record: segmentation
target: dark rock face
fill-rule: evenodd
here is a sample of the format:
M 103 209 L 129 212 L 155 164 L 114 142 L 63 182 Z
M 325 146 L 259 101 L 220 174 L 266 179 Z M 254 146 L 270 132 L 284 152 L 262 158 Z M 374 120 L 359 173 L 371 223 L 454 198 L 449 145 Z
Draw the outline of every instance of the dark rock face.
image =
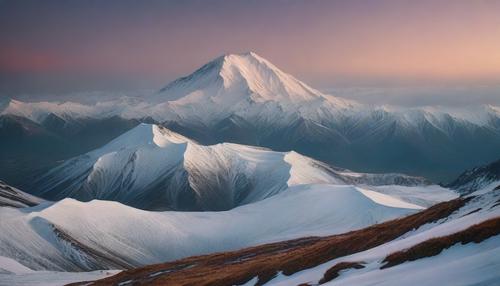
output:
M 456 190 L 460 193 L 465 195 L 473 192 L 495 181 L 500 181 L 500 159 L 487 165 L 479 167 L 474 168 L 463 173 L 455 180 L 446 186 Z
M 0 179 L 4 180 L 15 186 L 30 191 L 32 180 L 41 174 L 56 166 L 63 160 L 84 153 L 101 146 L 140 123 L 136 120 L 128 120 L 117 117 L 111 117 L 103 120 L 91 119 L 82 119 L 78 120 L 62 118 L 50 113 L 43 122 L 39 124 L 27 118 L 9 115 L 0 115 Z
M 24 183 L 28 182 L 36 176 L 57 164 L 57 161 L 69 156 L 75 152 L 68 140 L 44 128 L 43 126 L 25 118 L 7 115 L 8 116 L 0 116 L 0 179 L 4 180 L 15 186 L 22 187 L 26 186 Z

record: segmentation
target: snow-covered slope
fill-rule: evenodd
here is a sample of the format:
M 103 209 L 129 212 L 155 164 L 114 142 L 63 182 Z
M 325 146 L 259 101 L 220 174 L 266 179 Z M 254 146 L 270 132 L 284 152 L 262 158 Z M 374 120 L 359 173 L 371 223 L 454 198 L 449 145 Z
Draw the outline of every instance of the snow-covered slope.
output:
M 119 270 L 100 270 L 88 272 L 67 272 L 45 271 L 36 271 L 17 273 L 4 273 L 0 270 L 0 286 L 60 286 L 83 281 L 92 281 L 105 278 L 116 274 L 120 272 Z M 1 268 L 2 259 L 0 257 L 0 268 Z
M 71 197 L 86 201 L 93 199 L 115 200 L 125 204 L 145 209 L 212 210 L 224 210 L 270 197 L 285 190 L 290 186 L 305 184 L 405 185 L 412 186 L 425 186 L 429 183 L 421 178 L 395 174 L 365 174 L 332 167 L 294 152 L 276 152 L 260 148 L 228 143 L 204 146 L 158 125 L 141 124 L 135 128 L 117 138 L 101 148 L 67 161 L 39 178 L 34 184 L 37 188 L 35 194 L 48 199 L 58 200 L 67 197 Z
M 422 207 L 392 197 L 353 186 L 302 185 L 293 187 L 271 198 L 223 212 L 150 212 L 132 208 L 116 202 L 102 201 L 80 202 L 69 198 L 55 203 L 45 203 L 35 207 L 23 209 L 0 208 L 0 256 L 10 257 L 33 270 L 64 270 L 68 271 L 101 269 L 105 268 L 119 269 L 171 260 L 192 255 L 239 248 L 268 242 L 313 235 L 323 235 L 346 232 L 417 211 Z
M 494 236 L 478 243 L 470 242 L 466 244 L 458 243 L 437 253 L 429 251 L 425 257 L 385 269 L 381 268 L 385 263 L 384 259 L 390 254 L 407 249 L 430 239 L 451 235 L 487 220 L 500 217 L 499 193 L 489 186 L 470 195 L 472 199 L 463 207 L 448 217 L 436 222 L 427 224 L 397 239 L 368 250 L 333 260 L 313 268 L 302 271 L 290 276 L 280 275 L 264 285 L 273 286 L 298 285 L 302 283 L 309 283 L 313 285 L 318 282 L 329 268 L 343 262 L 362 262 L 363 269 L 348 269 L 339 272 L 339 276 L 324 285 L 462 285 L 495 285 L 500 278 L 500 274 L 497 270 L 500 265 L 500 236 Z M 493 187 L 500 186 L 499 180 Z
M 326 114 L 330 115 L 357 105 L 356 103 L 321 93 L 279 69 L 270 62 L 254 53 L 250 52 L 243 54 L 231 54 L 220 57 L 205 65 L 190 75 L 179 79 L 167 85 L 158 94 L 151 97 L 154 101 L 166 103 L 156 106 L 153 110 L 153 118 L 160 120 L 174 120 L 192 124 L 212 125 L 231 116 L 236 116 L 255 123 L 270 124 L 283 124 L 299 116 L 312 120 L 319 120 Z M 172 117 L 169 113 L 174 113 L 177 117 Z
M 498 187 L 492 186 L 478 191 L 468 196 L 439 204 L 414 214 L 361 229 L 337 235 L 322 237 L 306 237 L 227 252 L 193 257 L 124 271 L 117 275 L 89 285 L 113 285 L 121 283 L 157 285 L 181 285 L 185 284 L 202 285 L 272 285 L 276 286 L 305 285 L 423 285 L 496 285 L 500 275 L 497 270 L 500 263 L 500 208 Z
M 34 196 L 21 191 L 19 189 L 12 187 L 8 185 L 2 181 L 0 181 L 0 208 L 5 206 L 17 208 L 29 207 L 37 205 L 45 201 Z
M 100 270 L 88 272 L 66 272 L 44 271 L 35 271 L 21 264 L 17 261 L 8 257 L 0 256 L 0 286 L 26 286 L 30 285 L 43 286 L 60 286 L 75 282 L 86 281 L 91 281 L 104 278 L 119 273 L 119 270 Z
M 0 256 L 0 275 L 3 274 L 21 274 L 33 272 L 33 270 L 32 270 L 13 259 L 8 257 Z

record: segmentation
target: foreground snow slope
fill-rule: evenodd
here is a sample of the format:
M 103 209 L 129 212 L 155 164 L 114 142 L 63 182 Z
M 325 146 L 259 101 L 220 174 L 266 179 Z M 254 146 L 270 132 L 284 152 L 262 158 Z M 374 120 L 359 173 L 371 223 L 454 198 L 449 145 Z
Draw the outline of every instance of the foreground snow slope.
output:
M 500 211 L 498 187 L 500 186 L 500 181 L 496 181 L 470 195 L 475 197 L 463 207 L 448 217 L 437 222 L 425 225 L 397 239 L 366 251 L 333 260 L 311 269 L 307 269 L 290 276 L 281 275 L 264 285 L 274 286 L 297 285 L 303 283 L 317 283 L 329 268 L 341 262 L 363 262 L 364 268 L 341 271 L 340 276 L 325 285 L 455 285 L 494 285 L 500 278 L 500 274 L 497 270 L 500 266 L 500 236 L 494 236 L 480 243 L 456 244 L 437 255 L 403 263 L 399 265 L 384 269 L 379 269 L 383 264 L 384 258 L 397 251 L 406 249 L 427 240 L 452 234 L 492 218 L 500 218 Z
M 352 186 L 302 185 L 293 187 L 271 198 L 223 212 L 151 212 L 135 209 L 115 202 L 103 201 L 79 202 L 70 198 L 56 203 L 47 203 L 31 208 L 22 209 L 0 208 L 0 256 L 10 257 L 32 269 L 65 271 L 126 268 L 176 259 L 192 255 L 235 249 L 268 242 L 313 235 L 325 235 L 350 231 L 415 212 L 421 207 L 387 196 Z
M 500 246 L 500 180 L 468 196 L 441 203 L 414 214 L 338 235 L 319 237 L 306 237 L 227 252 L 191 257 L 171 262 L 152 265 L 122 272 L 112 277 L 91 283 L 90 285 L 114 285 L 127 282 L 136 285 L 275 285 L 401 285 L 402 283 L 412 285 L 476 285 L 496 285 L 500 275 L 496 270 L 500 262 L 497 254 Z
M 86 201 L 93 199 L 101 199 L 118 201 L 131 206 L 152 210 L 225 210 L 264 199 L 280 193 L 290 186 L 305 184 L 407 185 L 412 186 L 425 186 L 429 183 L 425 179 L 397 174 L 375 174 L 355 173 L 344 169 L 336 168 L 293 152 L 276 152 L 255 147 L 227 143 L 205 146 L 158 125 L 141 124 L 98 149 L 69 160 L 39 178 L 35 183 L 35 193 L 40 196 L 54 200 L 70 197 Z M 439 193 L 450 194 L 445 189 L 439 188 Z
M 366 269 L 356 270 L 346 270 L 341 272 L 341 276 L 328 283 L 321 285 L 358 285 L 363 286 L 386 285 L 396 286 L 401 285 L 410 285 L 414 286 L 425 285 L 494 285 L 500 278 L 498 271 L 500 264 L 500 237 L 496 236 L 478 244 L 456 245 L 444 251 L 440 255 L 402 264 L 391 268 L 380 270 L 378 264 L 365 265 Z M 319 267 L 313 270 L 307 270 L 292 277 L 280 276 L 265 285 L 276 286 L 298 285 L 306 280 L 310 283 L 321 278 L 328 267 Z M 328 263 L 329 268 L 335 264 Z
M 496 285 L 500 278 L 498 271 L 500 268 L 500 261 L 498 258 L 500 254 L 500 237 L 496 236 L 478 244 L 456 245 L 437 256 L 423 259 L 418 261 L 408 263 L 388 269 L 371 271 L 365 274 L 355 275 L 325 285 L 395 285 L 458 285 Z

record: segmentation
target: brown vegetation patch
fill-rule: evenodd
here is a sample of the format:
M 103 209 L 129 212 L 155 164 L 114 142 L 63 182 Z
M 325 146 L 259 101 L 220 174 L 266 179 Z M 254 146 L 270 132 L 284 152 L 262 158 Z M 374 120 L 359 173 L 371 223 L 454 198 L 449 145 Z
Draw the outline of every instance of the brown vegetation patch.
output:
M 462 231 L 446 236 L 429 239 L 405 250 L 399 251 L 389 255 L 384 260 L 385 264 L 380 268 L 382 269 L 401 264 L 407 261 L 412 261 L 427 257 L 438 255 L 441 252 L 457 243 L 467 244 L 471 242 L 478 243 L 488 238 L 500 234 L 500 217 L 497 217 L 472 226 Z
M 323 277 L 319 280 L 319 284 L 323 284 L 328 282 L 336 278 L 340 275 L 340 271 L 350 269 L 361 269 L 365 267 L 359 262 L 341 262 L 334 265 L 334 266 L 330 268 L 324 273 Z
M 96 281 L 89 285 L 115 285 L 121 282 L 132 280 L 132 285 L 177 285 L 218 286 L 243 284 L 255 277 L 258 277 L 257 285 L 261 285 L 272 279 L 280 271 L 287 276 L 299 271 L 317 266 L 334 259 L 369 249 L 393 240 L 398 237 L 427 223 L 434 222 L 446 217 L 464 205 L 471 198 L 459 198 L 448 202 L 441 203 L 418 213 L 358 230 L 338 235 L 323 237 L 310 237 L 262 245 L 234 251 L 191 257 L 172 262 L 146 266 L 140 268 L 124 271 L 114 276 Z M 176 270 L 177 265 L 194 265 L 193 267 Z M 171 270 L 162 275 L 150 276 L 164 270 Z

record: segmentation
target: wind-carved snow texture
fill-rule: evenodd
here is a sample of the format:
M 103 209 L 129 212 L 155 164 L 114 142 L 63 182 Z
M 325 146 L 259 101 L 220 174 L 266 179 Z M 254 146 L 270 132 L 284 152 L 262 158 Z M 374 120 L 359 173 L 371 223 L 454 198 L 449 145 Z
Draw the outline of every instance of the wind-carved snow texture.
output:
M 4 206 L 19 208 L 34 206 L 38 204 L 43 202 L 43 200 L 34 196 L 21 191 L 18 189 L 8 185 L 0 180 L 0 207 L 6 207 Z
M 357 173 L 327 165 L 294 152 L 276 152 L 260 148 L 228 143 L 204 146 L 158 125 L 141 124 L 103 147 L 65 162 L 41 177 L 35 183 L 37 190 L 36 194 L 47 199 L 58 200 L 69 197 L 85 201 L 96 199 L 112 200 L 143 209 L 156 210 L 226 210 L 242 205 L 262 200 L 286 190 L 289 186 L 305 184 L 403 185 L 412 186 L 424 186 L 429 184 L 425 179 L 397 174 L 373 174 Z

